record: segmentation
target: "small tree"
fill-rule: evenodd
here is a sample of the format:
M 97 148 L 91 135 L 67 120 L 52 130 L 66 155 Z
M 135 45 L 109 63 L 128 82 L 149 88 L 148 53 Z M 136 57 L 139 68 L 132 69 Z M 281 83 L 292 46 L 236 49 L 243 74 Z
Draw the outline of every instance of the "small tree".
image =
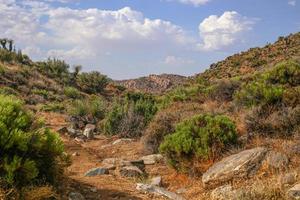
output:
M 76 81 L 76 82 L 79 88 L 84 91 L 88 93 L 94 94 L 95 93 L 103 93 L 105 89 L 109 82 L 109 80 L 107 77 L 107 76 L 101 74 L 101 73 L 95 71 L 93 72 L 85 72 L 78 75 L 77 74 Z

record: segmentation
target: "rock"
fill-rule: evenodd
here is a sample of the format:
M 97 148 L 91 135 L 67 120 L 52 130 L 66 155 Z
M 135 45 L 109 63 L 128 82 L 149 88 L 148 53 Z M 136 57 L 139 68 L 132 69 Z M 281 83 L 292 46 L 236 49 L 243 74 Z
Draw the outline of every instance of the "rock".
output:
M 237 192 L 233 189 L 231 185 L 223 185 L 225 186 L 221 186 L 217 188 L 212 191 L 210 196 L 211 198 L 211 200 L 231 200 L 238 199 L 238 195 Z
M 78 130 L 68 127 L 67 130 L 67 135 L 69 135 L 71 137 L 76 137 L 82 135 L 82 134 L 80 130 Z
M 291 199 L 295 199 L 296 200 L 300 199 L 300 184 L 296 184 L 294 187 L 290 188 L 287 192 L 287 196 L 291 198 Z
M 218 162 L 208 169 L 208 171 L 204 173 L 202 177 L 202 181 L 205 186 L 213 185 L 217 185 L 224 182 L 229 181 L 233 179 L 238 179 L 247 177 L 254 174 L 259 168 L 263 159 L 264 159 L 267 152 L 267 149 L 259 147 L 252 149 L 243 151 L 237 154 L 232 155 L 223 159 L 219 162 Z
M 143 160 L 145 165 L 152 165 L 163 160 L 163 156 L 160 154 L 151 154 L 153 155 L 149 155 L 141 157 L 140 159 Z
M 75 140 L 76 142 L 81 143 L 85 142 L 85 139 L 82 137 L 76 137 Z
M 94 132 L 96 128 L 96 126 L 92 124 L 87 124 L 85 127 L 84 132 L 83 130 L 83 135 L 87 137 L 89 139 L 93 139 L 94 137 Z
M 163 188 L 147 184 L 139 183 L 138 182 L 136 189 L 140 191 L 144 191 L 145 192 L 154 194 L 166 197 L 172 200 L 184 200 L 184 198 L 175 193 L 168 191 Z
M 281 175 L 278 180 L 279 185 L 284 186 L 292 185 L 293 184 L 297 181 L 296 176 L 296 174 L 294 173 L 289 173 L 287 174 Z
M 122 167 L 119 172 L 120 172 L 121 176 L 135 178 L 135 177 L 139 177 L 144 175 L 143 171 L 141 171 L 138 167 L 134 166 L 124 166 L 126 167 Z
M 96 193 L 97 192 L 97 188 L 94 187 L 90 189 L 92 191 L 90 192 Z
M 71 200 L 85 200 L 85 198 L 83 197 L 84 196 L 79 193 L 75 192 L 71 192 L 69 195 L 68 199 Z
M 116 168 L 116 166 L 114 165 L 104 165 L 103 167 L 109 170 L 115 170 Z
M 163 177 L 160 176 L 152 178 L 150 184 L 154 186 L 161 186 L 162 184 L 162 178 Z
M 71 155 L 74 157 L 79 156 L 79 153 L 77 152 L 75 152 Z
M 187 190 L 186 188 L 181 188 L 177 190 L 176 191 L 177 194 L 182 194 L 188 191 Z
M 61 134 L 67 133 L 68 131 L 67 127 L 62 127 L 58 129 L 57 132 Z
M 287 156 L 281 153 L 273 151 L 271 151 L 267 154 L 265 162 L 270 169 L 287 169 L 288 163 L 289 165 L 289 160 Z
M 109 170 L 108 169 L 103 167 L 104 168 L 94 168 L 85 173 L 86 178 L 87 177 L 91 177 L 100 175 L 109 174 Z
M 102 163 L 104 165 L 112 165 L 116 166 L 119 162 L 119 159 L 117 158 L 107 158 L 103 160 Z
M 119 139 L 113 142 L 112 145 L 115 145 L 123 143 L 128 143 L 133 141 L 133 139 L 124 138 L 120 138 L 122 139 Z
M 144 161 L 142 160 L 135 160 L 129 161 L 121 160 L 120 159 L 119 164 L 121 167 L 126 166 L 135 166 L 139 168 L 140 170 L 144 171 L 145 167 Z

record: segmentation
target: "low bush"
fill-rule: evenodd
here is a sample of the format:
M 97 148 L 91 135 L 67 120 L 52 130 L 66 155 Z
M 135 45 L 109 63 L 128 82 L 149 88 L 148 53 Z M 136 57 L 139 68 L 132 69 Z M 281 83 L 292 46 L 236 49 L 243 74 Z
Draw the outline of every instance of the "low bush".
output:
M 218 154 L 227 148 L 229 144 L 230 145 L 235 144 L 237 140 L 237 136 L 236 127 L 234 123 L 227 117 L 223 115 L 217 115 L 204 114 L 200 115 L 197 115 L 178 124 L 174 133 L 170 135 L 166 136 L 164 142 L 160 145 L 160 149 L 161 153 L 165 154 L 169 160 L 170 164 L 178 169 L 182 169 L 184 166 L 184 161 L 189 161 L 194 159 L 194 158 L 206 160 L 209 159 L 213 159 L 220 155 Z
M 102 73 L 96 72 L 83 72 L 85 73 L 81 73 L 76 76 L 76 83 L 81 90 L 88 93 L 93 94 L 99 93 L 103 93 L 106 87 L 110 81 L 107 77 L 107 76 L 100 74 Z
M 86 116 L 90 116 L 96 119 L 100 120 L 104 118 L 106 108 L 104 100 L 99 97 L 95 96 L 91 96 L 91 97 L 84 99 L 80 100 L 78 99 L 73 101 L 67 108 L 68 114 L 71 116 L 78 116 L 82 117 Z
M 104 132 L 108 135 L 114 135 L 119 133 L 120 131 L 120 123 L 124 117 L 125 114 L 124 107 L 119 104 L 119 102 L 115 101 L 110 111 L 107 115 L 104 122 Z
M 61 103 L 56 102 L 53 102 L 43 105 L 40 106 L 40 111 L 49 112 L 58 112 L 62 113 L 65 109 L 65 106 Z
M 226 80 L 221 80 L 219 81 L 215 84 L 207 89 L 207 95 L 212 99 L 218 101 L 232 101 L 234 92 L 239 88 L 240 82 L 235 80 L 228 80 L 224 79 Z
M 64 90 L 64 94 L 68 97 L 73 99 L 77 99 L 81 98 L 81 94 L 79 90 L 73 87 L 65 87 Z
M 275 85 L 267 84 L 264 82 L 256 81 L 252 81 L 254 82 L 247 83 L 243 85 L 242 85 L 241 89 L 234 94 L 234 98 L 236 103 L 239 105 L 243 105 L 249 107 L 261 104 L 274 104 L 280 102 L 282 99 L 283 94 L 284 90 L 282 86 L 278 85 L 279 86 Z
M 51 183 L 55 183 L 56 179 L 61 171 L 64 158 L 64 149 L 63 144 L 58 135 L 47 129 L 27 112 L 24 108 L 22 102 L 13 97 L 0 95 L 0 179 L 4 181 L 7 187 L 13 186 L 17 187 L 21 187 L 28 184 L 46 182 Z
M 0 94 L 5 95 L 16 95 L 19 93 L 17 91 L 9 87 L 4 86 L 0 88 Z

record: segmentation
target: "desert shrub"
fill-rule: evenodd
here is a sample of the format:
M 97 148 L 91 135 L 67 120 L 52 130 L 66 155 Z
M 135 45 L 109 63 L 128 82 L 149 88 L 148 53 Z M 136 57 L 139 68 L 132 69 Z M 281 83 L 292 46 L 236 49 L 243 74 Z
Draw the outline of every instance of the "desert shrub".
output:
M 15 186 L 20 187 L 24 185 L 36 182 L 45 182 L 54 183 L 60 168 L 64 150 L 62 141 L 59 138 L 59 136 L 48 129 L 44 128 L 43 124 L 38 122 L 38 120 L 34 119 L 23 107 L 23 103 L 13 97 L 0 95 L 0 179 L 4 180 L 7 186 Z
M 20 50 L 16 52 L 14 51 L 9 51 L 5 49 L 0 49 L 0 60 L 1 62 L 14 63 L 12 62 L 23 64 L 30 64 L 30 60 L 28 56 L 21 53 L 23 52 Z
M 294 87 L 286 89 L 283 94 L 283 101 L 282 99 L 283 103 L 287 106 L 291 106 L 294 107 L 298 105 L 300 105 L 300 86 L 296 87 Z
M 284 61 L 280 63 L 277 64 L 270 72 L 266 74 L 268 76 L 266 77 L 269 82 L 273 84 L 281 84 L 283 85 L 287 84 L 290 86 L 295 86 L 300 85 L 300 63 L 294 61 L 288 60 L 289 61 Z
M 31 92 L 32 94 L 36 94 L 37 95 L 42 96 L 46 99 L 48 99 L 50 94 L 49 95 L 49 91 L 41 89 L 32 89 Z
M 73 99 L 77 99 L 81 98 L 81 94 L 79 90 L 73 87 L 65 87 L 64 90 L 64 94 L 68 97 Z
M 111 111 L 108 114 L 105 120 L 104 127 L 105 132 L 109 135 L 114 135 L 120 133 L 124 137 L 133 137 L 140 136 L 143 130 L 151 120 L 157 111 L 157 107 L 155 98 L 151 95 L 140 93 L 127 93 L 124 99 L 115 102 L 112 107 Z
M 78 116 L 82 117 L 86 116 L 90 116 L 94 118 L 99 120 L 104 118 L 106 108 L 104 100 L 99 97 L 95 96 L 92 96 L 92 97 L 80 100 L 79 99 L 75 100 L 68 106 L 67 110 L 69 115 L 74 116 Z
M 96 72 L 83 72 L 85 73 L 78 74 L 76 78 L 76 82 L 78 86 L 82 91 L 92 94 L 99 93 L 103 93 L 106 87 L 110 80 L 107 77 L 107 76 L 100 74 L 102 73 Z
M 164 142 L 160 146 L 160 151 L 168 157 L 170 164 L 178 169 L 182 169 L 182 164 L 181 162 L 195 158 L 204 160 L 214 158 L 229 145 L 236 143 L 237 137 L 236 127 L 234 123 L 227 117 L 223 115 L 219 115 L 201 114 L 202 115 L 197 115 L 178 124 L 174 133 L 166 136 Z
M 145 151 L 148 153 L 156 153 L 159 151 L 159 147 L 165 136 L 174 132 L 175 130 L 175 125 L 179 120 L 179 118 L 178 113 L 171 111 L 173 112 L 168 112 L 164 110 L 160 111 L 149 124 L 142 139 L 142 142 L 144 146 Z
M 1 87 L 0 90 L 0 94 L 5 95 L 17 95 L 18 94 L 17 91 L 16 91 L 13 89 L 9 87 L 3 86 L 5 87 Z
M 266 105 L 260 106 L 254 108 L 247 114 L 246 119 L 246 128 L 249 133 L 254 133 L 262 135 L 275 136 L 288 136 L 292 134 L 299 128 L 300 120 L 300 106 L 292 107 L 281 107 L 275 106 Z
M 6 70 L 5 68 L 1 63 L 0 66 L 0 75 L 3 75 L 4 74 Z
M 234 92 L 239 88 L 239 82 L 235 80 L 228 80 L 224 79 L 226 80 L 221 80 L 219 81 L 215 84 L 207 89 L 207 93 L 210 98 L 214 100 L 221 101 L 232 101 Z
M 56 102 L 52 102 L 47 104 L 41 105 L 39 109 L 42 111 L 49 112 L 61 112 L 61 113 L 65 110 L 65 106 L 61 103 Z
M 256 105 L 263 104 L 274 104 L 281 101 L 282 100 L 283 92 L 284 91 L 283 87 L 279 85 L 280 86 L 268 84 L 264 83 L 266 82 L 256 81 L 252 81 L 254 82 L 247 83 L 243 85 L 242 85 L 241 89 L 234 94 L 234 99 L 239 105 L 243 105 L 249 107 Z

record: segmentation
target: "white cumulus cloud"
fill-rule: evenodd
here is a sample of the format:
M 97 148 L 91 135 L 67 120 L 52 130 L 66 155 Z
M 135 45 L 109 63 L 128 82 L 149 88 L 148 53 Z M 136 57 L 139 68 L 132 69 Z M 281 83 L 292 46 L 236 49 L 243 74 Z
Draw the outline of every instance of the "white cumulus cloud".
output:
M 200 36 L 203 40 L 203 43 L 199 45 L 201 49 L 208 50 L 217 50 L 232 44 L 238 39 L 240 35 L 246 31 L 250 30 L 255 22 L 255 20 L 244 17 L 235 11 L 225 11 L 221 16 L 213 15 L 206 18 L 200 23 L 199 28 L 199 32 Z
M 186 4 L 190 4 L 196 6 L 204 5 L 205 4 L 211 1 L 212 0 L 177 0 L 178 2 Z

